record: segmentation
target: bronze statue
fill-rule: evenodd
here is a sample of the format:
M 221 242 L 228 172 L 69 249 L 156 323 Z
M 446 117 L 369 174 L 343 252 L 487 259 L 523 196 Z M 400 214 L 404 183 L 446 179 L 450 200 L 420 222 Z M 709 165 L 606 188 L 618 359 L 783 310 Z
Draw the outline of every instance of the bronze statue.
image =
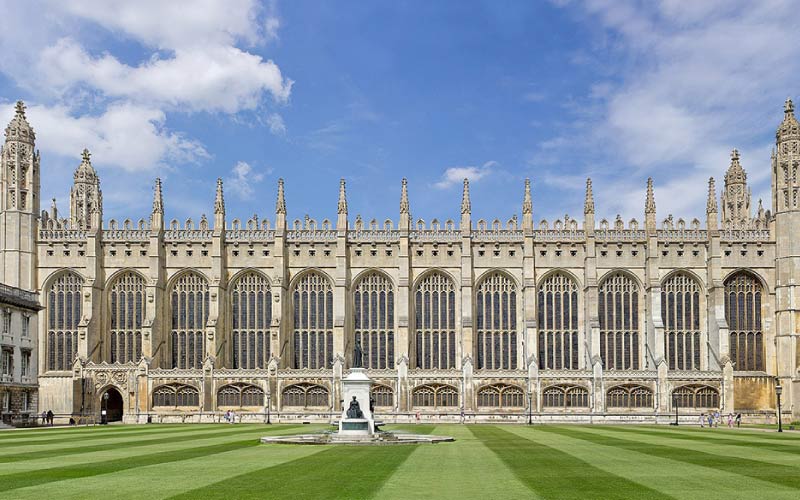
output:
M 347 418 L 355 419 L 359 419 L 363 418 L 363 413 L 360 409 L 360 406 L 357 400 L 356 396 L 353 396 L 348 409 L 346 413 Z
M 352 363 L 353 368 L 363 368 L 363 353 L 359 339 L 356 339 L 355 344 L 353 359 L 353 365 Z

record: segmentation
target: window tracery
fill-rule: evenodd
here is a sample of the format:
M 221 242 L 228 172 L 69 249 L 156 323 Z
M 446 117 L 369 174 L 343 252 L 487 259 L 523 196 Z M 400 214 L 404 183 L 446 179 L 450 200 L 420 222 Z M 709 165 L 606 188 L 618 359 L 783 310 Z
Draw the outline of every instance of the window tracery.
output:
M 363 367 L 374 369 L 394 368 L 394 292 L 390 280 L 384 275 L 376 272 L 372 272 L 360 279 L 354 289 L 354 329 L 355 339 L 359 341 L 363 354 Z
M 425 276 L 416 287 L 415 296 L 415 347 L 416 367 L 426 369 L 443 369 L 456 368 L 456 346 L 455 323 L 456 312 L 455 295 L 455 287 L 452 281 L 442 273 L 434 272 Z
M 539 330 L 538 339 L 539 369 L 578 369 L 579 365 L 578 360 L 579 327 L 578 322 L 578 291 L 576 283 L 563 273 L 554 273 L 545 279 L 538 289 L 538 326 Z
M 78 325 L 80 321 L 82 303 L 81 294 L 83 279 L 75 273 L 66 271 L 56 278 L 50 286 L 47 296 L 48 303 L 47 366 L 48 370 L 70 370 L 77 355 L 78 345 Z
M 272 296 L 269 282 L 266 277 L 256 272 L 251 271 L 245 273 L 237 279 L 231 288 L 232 328 L 232 369 L 249 369 L 264 368 L 269 361 L 271 353 L 270 348 L 270 326 L 272 318 Z
M 670 370 L 701 370 L 701 305 L 700 288 L 697 282 L 685 273 L 676 273 L 663 282 L 661 298 L 662 318 L 665 330 L 665 352 Z
M 640 348 L 639 321 L 639 296 L 637 284 L 628 276 L 622 273 L 615 273 L 604 280 L 601 284 L 598 291 L 598 312 L 600 327 L 600 352 L 603 370 L 639 369 Z
M 119 363 L 138 362 L 142 355 L 142 333 L 141 329 L 145 311 L 145 303 L 144 299 L 146 286 L 143 278 L 136 273 L 128 271 L 120 275 L 114 282 L 109 291 L 110 323 L 110 363 Z
M 209 288 L 207 280 L 196 272 L 187 272 L 180 276 L 173 285 L 171 295 L 172 328 L 171 335 L 172 359 L 172 368 L 193 369 L 201 368 L 205 355 L 204 332 L 208 318 L 209 310 Z
M 294 312 L 294 325 L 293 338 L 294 356 L 293 363 L 295 368 L 309 368 L 314 369 L 331 367 L 333 354 L 333 297 L 331 284 L 328 279 L 316 272 L 309 272 L 301 277 L 295 286 L 293 294 Z
M 730 351 L 730 357 L 734 364 L 734 370 L 741 371 L 761 371 L 765 369 L 761 310 L 762 304 L 762 288 L 760 282 L 748 273 L 740 272 L 725 281 L 725 315 L 729 327 Z
M 478 369 L 517 369 L 517 319 L 516 286 L 510 278 L 504 274 L 495 272 L 483 280 L 477 288 L 476 299 L 476 324 L 477 328 L 476 357 Z

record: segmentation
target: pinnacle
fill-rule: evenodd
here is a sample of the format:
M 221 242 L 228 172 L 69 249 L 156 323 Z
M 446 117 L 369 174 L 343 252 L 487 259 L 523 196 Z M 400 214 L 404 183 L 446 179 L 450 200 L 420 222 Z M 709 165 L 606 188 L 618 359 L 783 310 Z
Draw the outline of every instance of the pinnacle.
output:
M 523 214 L 532 214 L 532 209 L 531 186 L 530 179 L 526 178 L 525 181 L 524 197 L 522 210 Z
M 463 187 L 461 209 L 461 214 L 467 214 L 471 212 L 471 204 L 469 190 L 469 179 L 465 178 L 463 181 Z

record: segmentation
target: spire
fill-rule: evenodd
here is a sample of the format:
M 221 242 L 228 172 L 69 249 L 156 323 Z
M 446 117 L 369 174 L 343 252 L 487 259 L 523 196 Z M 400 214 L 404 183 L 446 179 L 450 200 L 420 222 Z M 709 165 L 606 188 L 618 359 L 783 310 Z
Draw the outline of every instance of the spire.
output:
M 400 214 L 410 214 L 410 208 L 408 196 L 407 179 L 403 178 L 401 182 Z
M 286 215 L 286 206 L 284 194 L 284 181 L 281 177 L 278 180 L 278 189 L 276 205 L 276 214 L 281 214 Z
M 35 134 L 26 117 L 25 111 L 26 107 L 23 101 L 17 101 L 15 108 L 15 115 L 5 129 L 6 141 L 12 141 L 12 140 L 24 142 L 33 145 L 35 138 Z
M 526 177 L 525 181 L 524 194 L 522 209 L 523 215 L 528 214 L 532 214 L 532 205 L 531 190 L 530 179 Z
M 56 199 L 54 196 L 51 200 L 51 208 L 50 212 L 49 217 L 54 220 L 58 220 L 58 211 L 57 206 Z
M 710 176 L 708 184 L 707 211 L 707 214 L 716 213 L 718 212 L 718 208 L 716 198 L 715 180 Z
M 155 181 L 152 214 L 158 214 L 163 215 L 163 200 L 161 179 L 157 177 Z
M 88 229 L 98 229 L 90 216 L 95 213 L 102 214 L 102 193 L 100 189 L 100 179 L 91 163 L 91 154 L 85 147 L 81 154 L 81 162 L 76 169 L 73 176 L 74 181 L 70 197 L 70 214 L 73 227 L 82 227 Z
M 653 182 L 652 177 L 649 177 L 647 181 L 647 191 L 645 207 L 645 214 L 656 214 L 656 207 L 654 197 L 653 186 Z
M 799 125 L 794 113 L 794 106 L 791 98 L 787 98 L 784 104 L 784 118 L 781 124 L 780 124 L 776 133 L 776 138 L 778 143 L 788 140 L 795 140 L 800 138 L 800 132 L 798 126 Z
M 784 107 L 784 111 L 786 115 L 793 114 L 794 112 L 794 108 L 792 100 L 789 96 L 785 101 Z
M 740 156 L 738 149 L 734 148 L 731 152 L 730 156 L 731 158 L 731 163 L 725 177 L 725 181 L 726 185 L 730 183 L 746 183 L 746 174 L 740 163 Z
M 471 204 L 469 190 L 469 181 L 466 177 L 463 181 L 463 187 L 461 207 L 461 214 L 467 214 L 471 213 Z
M 337 213 L 340 214 L 347 214 L 347 205 L 345 183 L 345 178 L 340 178 L 339 193 Z
M 591 178 L 587 178 L 586 183 L 586 189 L 584 211 L 585 214 L 595 214 L 595 208 L 592 187 L 592 183 Z
M 217 182 L 215 199 L 214 208 L 214 214 L 225 214 L 225 206 L 223 190 L 223 182 L 221 178 L 217 178 Z
M 97 175 L 97 173 L 91 163 L 91 154 L 87 148 L 84 148 L 81 154 L 81 162 L 74 172 L 74 181 L 80 181 L 93 182 Z
M 763 199 L 759 199 L 758 204 L 757 212 L 757 216 L 759 220 L 764 221 L 765 219 L 765 211 L 763 207 L 762 200 Z

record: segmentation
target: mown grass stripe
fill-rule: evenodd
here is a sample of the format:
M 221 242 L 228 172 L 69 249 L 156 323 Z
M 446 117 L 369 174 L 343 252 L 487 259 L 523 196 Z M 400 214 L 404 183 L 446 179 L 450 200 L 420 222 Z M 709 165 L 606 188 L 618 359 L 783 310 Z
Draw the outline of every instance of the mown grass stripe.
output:
M 483 442 L 475 437 L 466 426 L 445 424 L 434 427 L 433 434 L 453 436 L 456 442 L 419 446 L 397 469 L 385 482 L 373 498 L 384 500 L 418 498 L 429 498 L 463 500 L 483 500 L 495 498 L 531 500 L 537 498 L 528 487 L 519 480 L 500 458 L 490 451 Z
M 57 436 L 104 433 L 109 434 L 131 433 L 140 431 L 145 428 L 154 429 L 180 428 L 190 426 L 200 427 L 219 424 L 144 424 L 142 425 L 111 425 L 107 426 L 99 425 L 67 427 L 43 427 L 9 430 L 0 432 L 0 442 L 4 442 L 12 440 L 28 439 L 40 437 L 43 438 L 50 438 Z
M 62 448 L 53 448 L 9 455 L 0 455 L 0 463 L 7 463 L 53 457 L 112 450 L 116 450 L 163 444 L 167 444 L 209 439 L 251 432 L 251 429 L 229 429 L 212 432 L 196 431 L 187 435 L 183 435 L 163 437 L 159 436 L 151 439 L 141 439 L 137 441 L 117 441 L 101 444 L 78 447 Z
M 408 457 L 420 445 L 380 446 L 360 446 L 330 445 L 322 448 L 320 452 L 303 458 L 239 475 L 170 497 L 174 499 L 229 499 L 233 497 L 240 499 L 282 498 L 299 499 L 317 498 L 336 499 L 368 498 L 378 491 L 384 482 Z M 416 433 L 430 433 L 433 427 L 422 425 L 415 427 Z
M 67 443 L 84 443 L 108 440 L 123 440 L 136 439 L 143 436 L 166 435 L 193 433 L 201 432 L 215 427 L 193 428 L 184 428 L 180 429 L 170 429 L 148 430 L 143 429 L 138 432 L 129 432 L 122 434 L 109 434 L 105 433 L 91 434 L 83 434 L 76 436 L 45 439 L 14 440 L 13 442 L 0 443 L 0 455 L 9 450 L 14 450 L 15 448 L 46 447 L 55 444 L 61 445 Z M 216 428 L 222 427 L 222 425 L 217 425 Z
M 544 432 L 549 432 L 579 439 L 602 445 L 613 446 L 649 455 L 729 472 L 793 488 L 800 488 L 800 469 L 784 465 L 706 452 L 673 446 L 633 440 L 626 438 L 618 438 L 578 427 L 565 428 L 559 427 L 542 426 L 538 429 Z
M 133 468 L 169 462 L 185 460 L 259 445 L 258 439 L 254 437 L 248 439 L 229 442 L 208 446 L 202 446 L 178 450 L 124 458 L 102 462 L 95 462 L 38 470 L 34 470 L 6 475 L 0 481 L 0 492 L 57 481 L 107 474 Z
M 600 469 L 587 462 L 556 448 L 542 444 L 527 437 L 523 438 L 517 434 L 495 427 L 477 425 L 469 427 L 471 431 L 511 469 L 518 478 L 540 497 L 547 498 L 572 499 L 600 498 L 607 499 L 628 499 L 633 498 L 664 499 L 673 497 L 626 478 Z
M 789 443 L 766 442 L 753 440 L 733 439 L 729 439 L 718 435 L 712 436 L 715 431 L 709 431 L 707 435 L 695 434 L 684 434 L 679 432 L 659 431 L 647 429 L 637 428 L 605 427 L 604 429 L 612 432 L 631 433 L 665 439 L 707 443 L 716 445 L 737 446 L 800 455 L 800 447 Z

